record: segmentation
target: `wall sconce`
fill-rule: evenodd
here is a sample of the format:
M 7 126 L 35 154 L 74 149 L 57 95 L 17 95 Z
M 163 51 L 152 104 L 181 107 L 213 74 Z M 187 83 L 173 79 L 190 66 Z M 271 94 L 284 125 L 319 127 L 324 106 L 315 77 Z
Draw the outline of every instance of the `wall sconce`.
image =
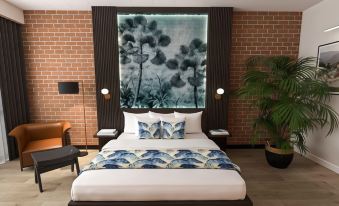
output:
M 219 87 L 216 91 L 215 98 L 216 100 L 220 100 L 222 96 L 224 93 L 224 89 L 220 88 Z
M 109 95 L 109 90 L 107 88 L 103 88 L 102 90 L 101 88 L 101 94 L 103 94 L 105 99 L 105 100 L 109 100 L 111 97 L 110 93 Z

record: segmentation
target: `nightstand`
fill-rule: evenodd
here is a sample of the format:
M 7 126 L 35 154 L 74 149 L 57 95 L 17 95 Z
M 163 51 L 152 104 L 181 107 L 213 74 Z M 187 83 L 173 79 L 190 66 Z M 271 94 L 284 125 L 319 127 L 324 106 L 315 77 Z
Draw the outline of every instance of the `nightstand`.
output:
M 220 148 L 221 150 L 225 151 L 227 147 L 227 138 L 231 135 L 213 135 L 208 132 L 207 132 L 206 136 L 207 135 L 209 139 L 213 140 Z
M 117 139 L 118 135 L 119 137 L 119 133 L 118 131 L 114 133 L 113 133 L 110 135 L 98 135 L 96 134 L 100 131 L 97 131 L 93 136 L 94 138 L 98 138 L 99 142 L 99 151 L 101 151 L 102 147 L 111 140 L 116 139 Z

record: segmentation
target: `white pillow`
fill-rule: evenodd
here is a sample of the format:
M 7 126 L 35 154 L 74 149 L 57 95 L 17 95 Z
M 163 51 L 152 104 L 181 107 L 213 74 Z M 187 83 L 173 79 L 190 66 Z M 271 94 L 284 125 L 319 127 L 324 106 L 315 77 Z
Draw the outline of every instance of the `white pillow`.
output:
M 137 117 L 143 118 L 143 117 L 147 118 L 148 117 L 148 113 L 142 113 L 138 114 L 134 113 L 123 112 L 124 116 L 124 132 L 127 133 L 137 133 L 138 129 L 137 124 Z
M 160 121 L 173 122 L 180 122 L 185 121 L 185 117 L 162 117 L 161 116 Z
M 175 118 L 175 117 L 174 113 L 167 113 L 169 114 L 162 113 L 158 113 L 150 111 L 149 112 L 149 117 L 154 118 Z
M 185 128 L 185 132 L 188 133 L 202 133 L 201 123 L 202 111 L 201 112 L 193 113 L 182 113 L 174 112 L 174 114 L 176 118 L 183 117 L 185 118 L 185 123 L 186 121 Z

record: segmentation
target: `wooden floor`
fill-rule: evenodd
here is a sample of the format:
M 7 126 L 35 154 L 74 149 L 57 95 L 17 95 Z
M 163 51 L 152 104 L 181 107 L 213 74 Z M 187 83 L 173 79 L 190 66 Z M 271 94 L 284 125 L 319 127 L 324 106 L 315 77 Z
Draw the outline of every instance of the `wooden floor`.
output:
M 248 194 L 253 201 L 255 206 L 330 206 L 339 205 L 339 175 L 296 154 L 293 164 L 286 170 L 282 170 L 271 168 L 266 164 L 263 150 L 259 149 L 232 149 L 227 152 L 232 160 L 241 167 L 243 176 L 247 184 Z M 19 161 L 13 161 L 0 166 L 0 206 L 16 206 L 20 205 L 29 206 L 53 206 L 66 205 L 70 199 L 70 190 L 72 182 L 76 177 L 75 173 L 71 173 L 70 168 L 68 167 L 43 174 L 42 178 L 44 193 L 39 193 L 37 185 L 34 182 L 33 169 L 27 169 L 22 172 L 19 170 Z M 97 151 L 91 151 L 88 156 L 80 159 L 80 164 L 83 165 L 89 162 L 95 155 Z

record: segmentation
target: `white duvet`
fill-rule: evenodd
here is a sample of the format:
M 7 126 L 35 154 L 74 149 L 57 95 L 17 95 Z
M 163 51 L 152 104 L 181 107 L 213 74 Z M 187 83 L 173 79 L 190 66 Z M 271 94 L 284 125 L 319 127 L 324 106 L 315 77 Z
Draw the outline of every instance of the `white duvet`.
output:
M 72 201 L 149 201 L 172 200 L 237 200 L 244 199 L 246 195 L 246 186 L 244 181 L 236 171 L 230 170 L 208 169 L 103 169 L 99 170 L 89 171 L 83 172 L 73 183 L 71 193 Z M 182 140 L 139 140 L 132 134 L 127 134 L 123 133 L 117 140 L 113 140 L 106 144 L 103 149 L 196 149 L 200 148 L 213 149 L 220 149 L 217 145 L 203 134 L 188 135 Z

